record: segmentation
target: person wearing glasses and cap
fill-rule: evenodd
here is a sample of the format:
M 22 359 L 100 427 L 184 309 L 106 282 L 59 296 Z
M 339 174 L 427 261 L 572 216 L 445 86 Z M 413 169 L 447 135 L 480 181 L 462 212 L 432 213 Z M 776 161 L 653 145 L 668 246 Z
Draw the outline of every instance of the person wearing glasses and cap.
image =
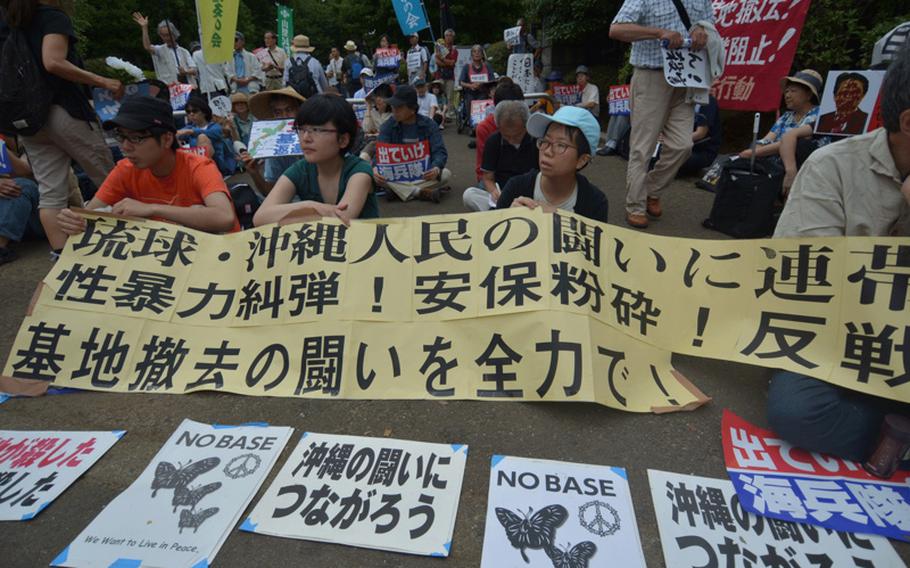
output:
M 539 169 L 511 178 L 503 189 L 497 202 L 496 209 L 512 207 L 542 208 L 544 212 L 551 213 L 558 209 L 571 212 L 598 221 L 607 222 L 608 204 L 606 196 L 584 176 L 579 172 L 590 163 L 600 135 L 599 123 L 589 111 L 578 107 L 566 106 L 561 108 L 552 116 L 537 112 L 528 119 L 527 131 L 532 137 L 537 138 L 536 144 L 539 151 Z
M 158 99 L 145 96 L 135 96 L 124 100 L 116 116 L 102 125 L 106 130 L 114 129 L 114 136 L 120 143 L 125 159 L 119 161 L 87 205 L 87 209 L 109 209 L 115 214 L 173 222 L 186 227 L 214 233 L 237 232 L 240 227 L 230 195 L 217 166 L 209 158 L 177 151 L 176 129 L 170 105 Z M 60 227 L 68 236 L 80 233 L 87 227 L 84 218 L 68 209 L 62 209 L 57 218 Z
M 265 76 L 262 70 L 260 61 L 254 54 L 245 49 L 245 36 L 238 30 L 235 35 L 233 58 L 228 65 L 232 92 L 240 92 L 251 94 L 259 92 L 265 82 Z

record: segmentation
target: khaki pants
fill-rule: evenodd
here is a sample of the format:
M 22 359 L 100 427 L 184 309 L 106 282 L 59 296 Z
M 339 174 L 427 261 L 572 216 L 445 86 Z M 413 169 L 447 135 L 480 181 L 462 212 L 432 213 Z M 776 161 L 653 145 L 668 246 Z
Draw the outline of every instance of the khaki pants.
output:
M 446 168 L 444 168 L 439 179 L 434 181 L 410 182 L 387 182 L 384 186 L 392 191 L 403 201 L 407 201 L 416 198 L 421 189 L 433 189 L 448 186 L 451 176 L 451 172 Z
M 631 81 L 631 118 L 630 151 L 627 178 L 626 209 L 628 213 L 645 214 L 647 197 L 658 197 L 661 191 L 666 188 L 691 153 L 694 122 L 694 105 L 685 102 L 686 88 L 673 88 L 667 84 L 662 70 L 653 70 L 636 68 Z M 664 137 L 660 159 L 653 170 L 648 173 L 647 168 L 661 132 Z
M 114 165 L 110 150 L 105 143 L 100 126 L 97 121 L 90 124 L 86 121 L 73 118 L 59 105 L 51 105 L 46 125 L 33 136 L 20 136 L 21 142 L 27 153 L 34 177 L 39 185 L 40 200 L 39 209 L 61 209 L 67 207 L 70 194 L 71 161 L 75 160 L 82 168 L 96 186 L 100 187 Z

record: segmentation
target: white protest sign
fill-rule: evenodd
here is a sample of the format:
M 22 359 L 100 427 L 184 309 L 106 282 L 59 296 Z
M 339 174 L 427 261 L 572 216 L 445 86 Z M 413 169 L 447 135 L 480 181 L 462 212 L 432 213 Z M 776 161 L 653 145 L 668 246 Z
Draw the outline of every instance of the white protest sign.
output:
M 108 505 L 50 565 L 67 567 L 128 565 L 132 567 L 150 566 L 171 568 L 209 566 L 231 530 L 269 472 L 291 435 L 293 428 L 258 425 L 224 426 L 203 424 L 185 419 L 135 482 Z
M 743 510 L 731 481 L 649 470 L 648 475 L 666 565 L 681 568 L 712 566 L 759 566 L 758 561 L 767 566 L 873 566 L 877 568 L 895 568 L 905 566 L 887 539 L 879 536 L 837 532 L 814 526 L 756 516 Z
M 850 136 L 871 131 L 881 125 L 880 112 L 880 90 L 885 74 L 884 70 L 833 70 L 828 73 L 821 96 L 821 103 L 819 109 L 819 118 L 815 125 L 815 134 Z
M 409 51 L 407 54 L 406 64 L 408 72 L 416 72 L 420 70 L 422 66 L 422 51 L 418 50 L 419 51 Z
M 210 98 L 209 105 L 212 111 L 213 115 L 221 117 L 227 117 L 230 113 L 232 109 L 232 105 L 230 99 L 226 96 L 221 95 Z
M 581 103 L 581 87 L 577 84 L 560 84 L 554 83 L 551 87 L 553 91 L 553 97 L 560 105 L 575 105 Z
M 423 140 L 418 142 L 407 144 L 396 144 L 377 142 L 375 150 L 376 162 L 376 167 L 380 174 L 388 180 L 397 182 L 408 181 L 420 181 L 425 173 L 430 169 L 430 160 L 431 156 L 429 141 Z
M 302 154 L 297 133 L 294 129 L 294 119 L 278 119 L 280 120 L 254 121 L 251 128 L 248 151 L 252 157 L 258 159 L 282 156 L 297 156 Z
M 521 26 L 516 26 L 511 28 L 505 29 L 503 34 L 504 40 L 507 46 L 511 47 L 518 46 L 520 42 L 520 38 Z
M 492 461 L 481 568 L 496 568 L 507 566 L 563 567 L 614 566 L 626 568 L 645 568 L 645 564 L 625 470 L 621 468 L 494 455 Z
M 51 503 L 85 472 L 90 468 L 123 436 L 126 431 L 0 431 L 0 521 L 30 520 Z
M 402 440 L 312 433 L 305 433 L 285 465 L 241 528 L 250 532 L 431 556 L 448 556 L 450 548 L 468 448 L 463 445 L 434 444 Z
M 705 50 L 693 51 L 685 47 L 674 49 L 662 47 L 664 59 L 664 72 L 667 83 L 673 87 L 686 87 L 709 88 L 707 54 Z
M 513 54 L 509 56 L 507 70 L 507 76 L 511 78 L 513 82 L 519 85 L 524 93 L 532 93 L 535 85 L 533 70 L 533 54 Z

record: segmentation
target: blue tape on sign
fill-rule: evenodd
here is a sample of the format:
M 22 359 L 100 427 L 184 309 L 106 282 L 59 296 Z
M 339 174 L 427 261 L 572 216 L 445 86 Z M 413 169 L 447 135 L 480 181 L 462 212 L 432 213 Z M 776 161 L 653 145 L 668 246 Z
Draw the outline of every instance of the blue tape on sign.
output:
M 208 568 L 209 564 L 207 560 L 208 559 L 203 559 L 192 567 L 193 568 Z
M 0 394 L 0 404 L 10 399 L 11 397 L 8 395 L 4 394 Z
M 309 434 L 309 432 L 305 432 L 307 431 L 303 432 L 301 436 L 301 440 L 305 439 Z
M 230 429 L 242 427 L 267 427 L 270 425 L 265 422 L 249 422 L 236 425 L 216 424 L 212 424 L 212 429 Z
M 67 560 L 69 549 L 69 545 L 51 562 L 50 566 L 55 566 L 59 565 Z
M 452 543 L 453 542 L 449 541 L 444 545 L 447 554 L 450 552 Z
M 33 512 L 27 513 L 22 516 L 20 520 L 23 521 L 31 520 L 33 518 L 37 515 L 38 511 Z
M 463 444 L 451 444 L 452 449 L 454 453 L 458 453 L 461 448 L 465 447 L 465 445 Z
M 491 459 L 491 465 L 494 469 L 497 465 L 507 456 L 499 455 L 493 455 Z
M 611 467 L 612 471 L 624 479 L 628 479 L 627 474 L 624 468 L 618 467 Z
M 124 436 L 127 431 L 125 430 L 117 430 L 112 432 L 118 439 L 120 439 Z
M 142 559 L 130 559 L 122 558 L 114 561 L 108 568 L 140 568 L 142 564 Z
M 239 528 L 244 531 L 249 532 L 255 532 L 257 524 L 251 522 L 251 518 L 247 518 Z
M 83 389 L 74 388 L 68 387 L 63 387 L 59 388 L 50 388 L 46 391 L 45 395 L 58 395 L 79 393 L 88 392 Z

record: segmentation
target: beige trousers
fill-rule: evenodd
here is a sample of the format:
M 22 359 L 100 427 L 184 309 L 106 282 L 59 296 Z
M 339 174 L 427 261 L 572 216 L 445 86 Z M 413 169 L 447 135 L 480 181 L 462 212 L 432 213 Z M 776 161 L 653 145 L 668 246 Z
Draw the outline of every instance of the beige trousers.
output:
M 384 186 L 392 191 L 403 201 L 407 201 L 416 198 L 421 189 L 434 189 L 447 186 L 451 178 L 451 171 L 446 168 L 444 168 L 439 179 L 431 181 L 411 182 L 387 182 Z
M 631 111 L 630 155 L 628 166 L 627 181 L 626 212 L 636 214 L 644 214 L 646 210 L 646 198 L 659 196 L 674 178 L 679 168 L 689 157 L 692 147 L 692 133 L 694 125 L 694 105 L 685 102 L 686 88 L 673 88 L 665 82 L 663 71 L 636 68 L 631 81 Z M 660 158 L 653 170 L 648 173 L 647 168 L 661 132 L 664 138 Z

